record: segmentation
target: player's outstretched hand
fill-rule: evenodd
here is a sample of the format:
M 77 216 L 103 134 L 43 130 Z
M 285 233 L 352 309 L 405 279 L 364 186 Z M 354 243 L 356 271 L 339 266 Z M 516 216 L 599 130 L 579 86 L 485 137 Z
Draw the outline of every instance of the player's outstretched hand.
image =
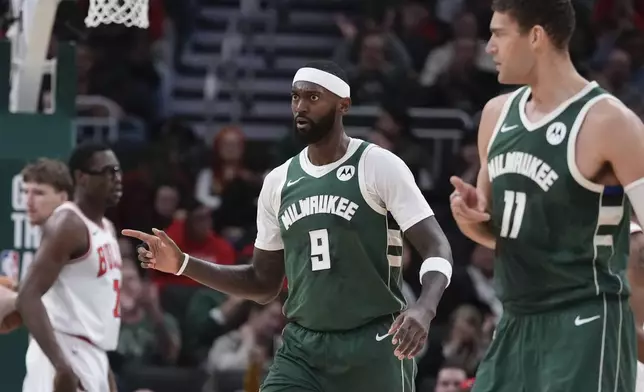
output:
M 490 215 L 485 211 L 487 204 L 486 198 L 480 190 L 470 184 L 466 183 L 459 177 L 453 176 L 449 179 L 455 190 L 450 196 L 450 207 L 455 220 L 468 224 L 475 223 L 485 222 L 490 219 Z
M 428 336 L 429 328 L 433 315 L 421 307 L 412 305 L 404 312 L 398 316 L 391 326 L 388 335 L 394 334 L 392 340 L 392 344 L 397 346 L 393 354 L 400 359 L 409 358 L 414 358 L 423 348 L 426 342 Z
M 178 272 L 183 261 L 184 254 L 175 243 L 172 239 L 169 238 L 165 232 L 157 229 L 153 229 L 153 234 L 149 234 L 135 230 L 126 229 L 122 231 L 123 235 L 141 240 L 147 244 L 148 248 L 140 247 L 137 248 L 138 254 L 138 258 L 143 268 L 150 268 L 158 270 L 162 272 L 170 273 L 174 274 Z

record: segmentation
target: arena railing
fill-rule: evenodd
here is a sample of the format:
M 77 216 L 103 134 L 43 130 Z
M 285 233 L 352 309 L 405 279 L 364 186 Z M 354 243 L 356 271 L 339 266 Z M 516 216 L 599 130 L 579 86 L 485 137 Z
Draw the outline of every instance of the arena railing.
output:
M 125 115 L 122 109 L 113 101 L 103 96 L 85 95 L 79 95 L 76 99 L 76 104 L 77 110 L 80 114 L 73 121 L 76 140 L 85 140 L 89 139 L 99 141 L 103 141 L 111 144 L 115 143 L 125 136 L 130 140 L 143 141 L 146 133 L 143 121 L 134 117 Z M 82 113 L 90 111 L 98 111 L 101 115 L 86 115 Z

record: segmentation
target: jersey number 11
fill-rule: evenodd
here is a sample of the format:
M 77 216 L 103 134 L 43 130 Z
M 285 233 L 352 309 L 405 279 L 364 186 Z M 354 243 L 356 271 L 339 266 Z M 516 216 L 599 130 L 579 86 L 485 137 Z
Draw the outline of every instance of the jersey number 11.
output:
M 522 224 L 526 203 L 526 193 L 506 190 L 504 194 L 504 206 L 500 236 L 502 237 L 515 239 L 518 235 Z

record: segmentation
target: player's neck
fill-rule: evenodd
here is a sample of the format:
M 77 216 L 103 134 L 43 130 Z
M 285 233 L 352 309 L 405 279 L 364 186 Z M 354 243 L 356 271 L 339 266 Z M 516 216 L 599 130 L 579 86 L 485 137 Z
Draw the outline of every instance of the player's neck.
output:
M 316 143 L 308 146 L 308 158 L 311 163 L 316 166 L 323 166 L 337 161 L 345 155 L 349 145 L 350 139 L 346 134 L 342 128 L 338 130 L 332 130 L 327 137 Z
M 105 213 L 105 206 L 77 195 L 75 196 L 74 202 L 86 217 L 92 221 L 100 225 Z
M 588 84 L 588 80 L 584 79 L 576 70 L 567 54 L 547 56 L 539 62 L 535 68 L 535 75 L 529 84 L 531 88 L 531 100 L 534 105 L 547 111 L 553 110 L 562 103 L 579 92 Z

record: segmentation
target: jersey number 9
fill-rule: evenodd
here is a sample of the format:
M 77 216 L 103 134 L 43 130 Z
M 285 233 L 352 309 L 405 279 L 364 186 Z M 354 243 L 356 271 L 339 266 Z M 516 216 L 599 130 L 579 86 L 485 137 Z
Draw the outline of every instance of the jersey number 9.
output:
M 331 268 L 328 231 L 325 229 L 317 229 L 309 232 L 310 240 L 311 261 L 312 267 L 312 271 L 326 270 Z

